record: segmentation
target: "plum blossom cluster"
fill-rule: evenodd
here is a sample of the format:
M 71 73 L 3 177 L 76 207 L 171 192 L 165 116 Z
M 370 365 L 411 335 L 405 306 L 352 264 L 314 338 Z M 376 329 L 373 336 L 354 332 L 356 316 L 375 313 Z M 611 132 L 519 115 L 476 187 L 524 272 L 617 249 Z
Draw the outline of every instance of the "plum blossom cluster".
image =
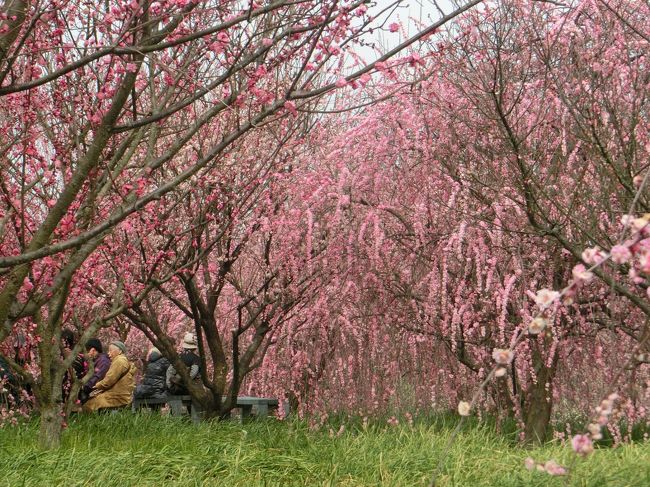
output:
M 624 230 L 628 229 L 632 232 L 630 237 L 622 243 L 613 246 L 608 253 L 597 247 L 588 248 L 582 254 L 583 261 L 595 268 L 609 260 L 618 265 L 629 265 L 628 278 L 635 285 L 640 285 L 646 282 L 646 277 L 650 275 L 650 214 L 645 214 L 636 218 L 631 215 L 624 215 L 621 220 Z M 589 272 L 581 273 L 577 265 L 574 269 L 574 279 L 578 283 L 590 280 Z M 650 299 L 650 287 L 645 290 Z
M 588 434 L 574 436 L 572 440 L 572 445 L 575 452 L 581 455 L 587 455 L 593 451 L 592 440 L 598 440 L 602 439 L 602 428 L 607 425 L 614 410 L 615 402 L 620 398 L 617 393 L 612 393 L 607 398 L 602 400 L 599 406 L 595 407 L 596 419 L 587 426 Z
M 525 461 L 525 465 L 528 470 L 532 471 L 536 470 L 536 471 L 548 473 L 549 475 L 556 476 L 562 476 L 567 474 L 568 470 L 564 467 L 560 465 L 554 460 L 549 460 L 544 463 L 540 463 L 529 457 Z

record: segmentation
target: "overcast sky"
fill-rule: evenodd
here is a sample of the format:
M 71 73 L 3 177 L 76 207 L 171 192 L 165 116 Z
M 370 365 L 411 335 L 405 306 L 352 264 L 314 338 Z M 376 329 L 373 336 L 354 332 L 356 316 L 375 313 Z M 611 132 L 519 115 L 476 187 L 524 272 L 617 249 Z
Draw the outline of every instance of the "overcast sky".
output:
M 437 8 L 431 0 L 402 0 L 399 7 L 394 10 L 385 25 L 385 30 L 376 30 L 373 34 L 372 40 L 384 52 L 394 47 L 426 26 L 431 24 L 439 19 L 441 15 Z M 376 0 L 376 6 L 370 9 L 375 13 L 395 3 L 394 0 Z M 368 62 L 377 57 L 370 48 L 357 49 L 357 53 L 363 57 Z M 451 12 L 454 8 L 450 0 L 439 0 L 438 4 L 443 11 L 447 14 Z M 388 31 L 388 25 L 394 22 L 400 23 L 405 31 L 394 33 Z

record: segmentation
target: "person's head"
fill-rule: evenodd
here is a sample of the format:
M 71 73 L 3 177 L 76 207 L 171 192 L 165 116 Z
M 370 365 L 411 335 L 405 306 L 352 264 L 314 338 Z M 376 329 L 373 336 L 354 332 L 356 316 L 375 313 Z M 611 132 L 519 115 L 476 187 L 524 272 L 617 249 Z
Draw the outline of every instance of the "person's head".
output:
M 149 350 L 146 357 L 148 361 L 154 360 L 162 355 L 159 350 L 159 349 L 153 346 L 149 349 Z
M 108 351 L 108 356 L 112 359 L 122 354 L 126 354 L 127 349 L 124 343 L 118 340 L 115 340 L 110 343 Z
M 90 338 L 86 343 L 85 347 L 88 353 L 88 356 L 94 359 L 101 353 L 103 353 L 103 348 L 100 340 L 96 338 Z
M 183 338 L 182 347 L 185 350 L 195 350 L 198 348 L 195 334 L 190 332 L 187 332 Z
M 73 331 L 69 329 L 63 329 L 61 332 L 61 341 L 64 348 L 71 349 L 74 347 L 75 343 L 75 339 Z

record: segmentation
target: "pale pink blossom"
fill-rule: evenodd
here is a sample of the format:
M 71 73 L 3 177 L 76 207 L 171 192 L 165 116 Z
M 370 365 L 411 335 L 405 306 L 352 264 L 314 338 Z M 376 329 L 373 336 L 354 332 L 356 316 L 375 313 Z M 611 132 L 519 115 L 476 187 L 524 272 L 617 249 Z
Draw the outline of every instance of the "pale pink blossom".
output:
M 549 324 L 548 320 L 540 316 L 538 316 L 530 322 L 528 326 L 528 330 L 529 334 L 533 334 L 534 335 L 538 334 L 544 330 Z
M 587 270 L 583 264 L 577 264 L 572 270 L 572 275 L 574 280 L 578 282 L 586 282 L 590 281 L 593 277 L 593 273 Z
M 588 265 L 600 264 L 606 259 L 607 255 L 604 251 L 597 246 L 590 248 L 586 249 L 582 252 L 581 256 L 584 262 Z
M 524 462 L 525 468 L 530 471 L 534 470 L 535 469 L 537 465 L 535 461 L 535 460 L 530 457 L 527 457 Z
M 631 267 L 628 273 L 628 276 L 631 281 L 636 284 L 640 284 L 644 282 L 645 279 L 641 276 L 639 274 L 637 270 L 633 267 Z
M 623 245 L 616 245 L 611 248 L 610 254 L 612 261 L 617 264 L 623 264 L 629 261 L 629 259 L 633 256 L 630 250 L 627 246 Z
M 644 177 L 641 175 L 635 175 L 633 179 L 633 183 L 636 188 L 640 187 L 643 181 Z
M 268 47 L 270 47 L 272 44 L 273 46 L 273 40 L 269 38 L 263 38 L 261 42 L 263 46 Z
M 535 298 L 535 302 L 539 307 L 545 308 L 551 305 L 559 296 L 559 292 L 553 290 L 545 289 L 540 289 L 536 294 Z
M 577 287 L 575 283 L 573 283 L 566 288 L 565 287 L 564 293 L 562 297 L 562 303 L 568 306 L 569 305 L 573 304 L 576 295 L 577 289 Z
M 602 427 L 600 424 L 594 423 L 590 423 L 587 427 L 587 429 L 591 435 L 592 439 L 597 440 L 602 439 Z
M 609 400 L 610 399 L 606 399 L 602 401 L 601 402 L 600 407 L 600 411 L 597 410 L 600 414 L 607 415 L 611 414 L 613 410 L 613 401 Z
M 348 82 L 347 81 L 344 77 L 339 77 L 341 78 L 338 78 L 335 84 L 337 87 L 341 88 L 347 86 Z
M 632 222 L 634 218 L 633 216 L 629 215 L 626 214 L 621 217 L 621 224 L 625 227 L 629 226 Z
M 464 416 L 468 416 L 470 415 L 471 407 L 469 403 L 465 401 L 460 401 L 458 405 L 458 411 L 459 415 Z
M 544 464 L 544 468 L 547 473 L 554 476 L 561 476 L 566 475 L 567 471 L 566 468 L 558 464 L 553 460 L 549 460 Z
M 495 371 L 494 375 L 497 377 L 502 377 L 506 375 L 507 371 L 508 370 L 504 367 L 498 367 Z
M 644 249 L 644 252 L 640 253 L 637 257 L 638 265 L 640 271 L 646 274 L 650 274 L 650 252 Z
M 511 363 L 515 354 L 511 350 L 507 349 L 501 349 L 497 348 L 493 350 L 492 356 L 497 364 L 505 365 Z
M 592 441 L 590 437 L 586 435 L 579 434 L 572 437 L 572 447 L 574 451 L 578 454 L 582 456 L 588 455 L 593 452 L 593 445 Z
M 647 214 L 642 217 L 636 218 L 632 220 L 631 225 L 632 229 L 635 231 L 640 231 L 645 228 L 648 224 L 648 218 Z

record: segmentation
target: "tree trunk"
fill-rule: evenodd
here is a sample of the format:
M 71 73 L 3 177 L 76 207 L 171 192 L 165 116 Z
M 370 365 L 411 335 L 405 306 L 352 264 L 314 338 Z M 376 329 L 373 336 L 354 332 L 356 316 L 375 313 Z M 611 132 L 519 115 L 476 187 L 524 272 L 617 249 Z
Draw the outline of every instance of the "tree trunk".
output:
M 54 404 L 52 405 L 42 405 L 41 410 L 40 419 L 39 443 L 42 449 L 55 449 L 60 446 L 63 423 L 63 412 L 61 404 Z
M 524 414 L 524 425 L 525 443 L 543 444 L 547 438 L 548 427 L 550 422 L 553 404 L 553 383 L 557 369 L 558 355 L 557 351 L 553 352 L 550 365 L 547 366 L 545 358 L 542 353 L 542 348 L 549 348 L 551 344 L 547 343 L 542 346 L 534 339 L 532 350 L 533 367 L 536 373 L 536 381 L 532 381 L 525 395 L 526 399 Z M 545 341 L 550 342 L 550 338 L 546 337 Z
M 552 398 L 547 399 L 547 395 L 552 392 L 547 392 L 545 386 L 546 382 L 542 377 L 538 377 L 538 382 L 531 385 L 531 390 L 529 391 L 527 409 L 525 416 L 524 426 L 525 442 L 539 444 L 546 442 L 548 428 L 550 421 L 553 403 Z

